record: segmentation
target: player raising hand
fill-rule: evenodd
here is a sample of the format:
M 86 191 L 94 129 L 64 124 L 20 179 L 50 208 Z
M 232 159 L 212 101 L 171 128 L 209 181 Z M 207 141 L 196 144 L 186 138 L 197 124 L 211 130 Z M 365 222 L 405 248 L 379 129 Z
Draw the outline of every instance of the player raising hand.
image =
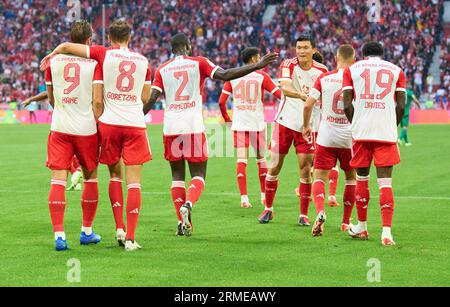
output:
M 109 195 L 116 223 L 116 237 L 120 245 L 124 245 L 127 251 L 137 250 L 141 247 L 135 240 L 135 232 L 141 207 L 141 179 L 142 165 L 152 159 L 147 137 L 145 120 L 142 111 L 144 101 L 148 100 L 151 83 L 151 75 L 148 61 L 144 56 L 129 49 L 128 45 L 131 38 L 131 28 L 125 21 L 117 20 L 110 24 L 108 37 L 111 42 L 111 47 L 95 46 L 88 47 L 84 45 L 67 43 L 60 44 L 52 53 L 42 60 L 41 69 L 46 66 L 49 58 L 58 53 L 72 54 L 83 57 L 97 60 L 102 67 L 104 79 L 104 104 L 100 105 L 99 129 L 102 148 L 100 156 L 100 163 L 107 164 L 110 172 L 110 178 Z M 121 158 L 125 166 L 128 192 L 126 210 L 127 223 L 126 236 L 123 218 L 123 203 Z
M 160 95 L 164 94 L 167 103 L 164 115 L 164 158 L 169 161 L 172 172 L 172 196 L 179 221 L 177 234 L 190 236 L 192 232 L 191 211 L 204 189 L 205 183 L 207 161 L 208 157 L 206 136 L 202 113 L 203 89 L 205 78 L 210 78 L 227 81 L 241 77 L 262 68 L 275 61 L 278 55 L 274 53 L 269 53 L 256 63 L 236 68 L 224 70 L 204 57 L 191 56 L 191 43 L 188 37 L 183 33 L 178 33 L 171 38 L 170 42 L 174 58 L 162 64 L 156 71 L 149 103 L 144 106 L 144 113 L 148 112 Z M 187 160 L 191 176 L 191 181 L 188 186 L 187 194 L 185 188 L 185 162 Z

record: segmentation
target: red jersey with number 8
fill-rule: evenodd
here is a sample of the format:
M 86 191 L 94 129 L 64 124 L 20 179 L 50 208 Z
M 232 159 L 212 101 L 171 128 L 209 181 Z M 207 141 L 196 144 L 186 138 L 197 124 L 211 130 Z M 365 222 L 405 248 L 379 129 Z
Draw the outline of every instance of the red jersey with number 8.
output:
M 390 143 L 395 144 L 397 140 L 396 108 L 395 95 L 395 91 L 405 91 L 406 83 L 405 76 L 401 68 L 378 57 L 369 57 L 369 58 L 359 61 L 344 70 L 342 91 L 350 89 L 354 90 L 354 113 L 352 123 L 352 136 L 355 141 L 370 141 Z
M 102 46 L 87 46 L 87 56 L 98 61 L 102 67 L 104 80 L 104 100 L 105 104 L 103 113 L 99 119 L 100 122 L 111 125 L 126 126 L 144 128 L 146 127 L 143 111 L 143 103 L 141 97 L 144 85 L 151 84 L 151 73 L 147 58 L 140 54 L 123 47 L 114 47 L 106 48 Z
M 194 57 L 182 55 L 184 56 L 177 56 L 161 65 L 156 71 L 152 88 L 159 91 L 164 94 L 166 103 L 164 115 L 164 124 L 163 131 L 164 135 L 177 135 L 202 133 L 205 129 L 203 121 L 202 106 L 203 100 L 202 91 L 203 93 L 204 80 L 208 77 L 212 78 L 214 74 L 219 67 L 204 57 Z

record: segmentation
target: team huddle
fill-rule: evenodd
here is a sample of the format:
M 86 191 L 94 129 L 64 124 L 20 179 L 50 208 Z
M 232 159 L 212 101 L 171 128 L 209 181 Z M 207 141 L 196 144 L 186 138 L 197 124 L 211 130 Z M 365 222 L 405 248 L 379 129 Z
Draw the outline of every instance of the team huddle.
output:
M 225 122 L 231 122 L 237 156 L 236 172 L 242 208 L 252 207 L 247 192 L 246 170 L 250 145 L 255 149 L 261 193 L 261 202 L 265 208 L 257 220 L 264 225 L 274 218 L 274 204 L 278 181 L 285 157 L 293 144 L 298 159 L 300 182 L 297 192 L 300 204 L 299 226 L 311 226 L 308 215 L 310 200 L 314 201 L 317 215 L 312 227 L 312 236 L 323 236 L 325 220 L 325 185 L 328 180 L 336 182 L 337 164 L 345 172 L 344 211 L 341 229 L 354 238 L 368 240 L 367 219 L 369 170 L 373 159 L 377 170 L 383 230 L 381 240 L 382 245 L 394 245 L 391 229 L 394 206 L 392 187 L 392 169 L 400 160 L 397 144 L 397 126 L 402 119 L 405 106 L 405 76 L 399 67 L 382 59 L 384 47 L 372 41 L 363 46 L 363 60 L 355 62 L 355 51 L 351 45 L 341 45 L 336 52 L 336 69 L 332 71 L 312 58 L 317 52 L 314 39 L 309 35 L 301 35 L 296 42 L 296 58 L 283 60 L 279 70 L 279 87 L 262 68 L 276 61 L 278 54 L 270 51 L 261 58 L 259 48 L 246 47 L 241 54 L 244 66 L 224 70 L 204 57 L 192 56 L 190 39 L 183 33 L 176 34 L 169 40 L 174 57 L 158 67 L 152 80 L 148 59 L 128 48 L 132 30 L 125 21 L 114 21 L 109 27 L 110 47 L 92 46 L 92 28 L 86 21 L 77 21 L 71 26 L 71 42 L 61 44 L 40 63 L 45 73 L 48 99 L 54 109 L 48 143 L 47 167 L 53 172 L 48 200 L 57 251 L 68 249 L 64 229 L 65 193 L 68 174 L 75 156 L 81 166 L 83 175 L 81 244 L 99 243 L 101 238 L 92 228 L 98 204 L 98 189 L 97 168 L 99 163 L 107 165 L 110 173 L 109 195 L 116 226 L 116 241 L 129 252 L 141 248 L 134 238 L 141 208 L 141 177 L 143 164 L 153 159 L 146 132 L 145 116 L 160 96 L 164 96 L 166 103 L 163 126 L 164 158 L 169 162 L 172 175 L 171 193 L 178 221 L 177 236 L 191 236 L 193 232 L 191 212 L 204 190 L 208 156 L 208 149 L 202 110 L 204 81 L 208 78 L 225 81 L 219 104 Z M 263 102 L 265 90 L 281 101 L 268 147 L 270 151 L 270 162 L 266 161 L 266 135 Z M 227 114 L 226 103 L 230 95 L 233 100 L 233 118 Z M 358 225 L 352 225 L 349 220 L 356 202 Z M 122 187 L 124 177 L 128 191 L 125 205 Z M 191 177 L 186 189 L 186 161 Z M 338 205 L 333 194 L 328 204 Z M 126 211 L 126 224 L 124 220 L 124 206 Z

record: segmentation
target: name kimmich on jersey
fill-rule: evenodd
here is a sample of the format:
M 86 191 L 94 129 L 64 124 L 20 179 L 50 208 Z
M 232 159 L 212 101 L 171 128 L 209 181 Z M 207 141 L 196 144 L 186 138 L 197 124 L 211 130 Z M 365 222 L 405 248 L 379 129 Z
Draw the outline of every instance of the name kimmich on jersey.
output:
M 96 60 L 82 58 L 76 56 L 59 54 L 52 58 L 49 66 L 45 72 L 46 85 L 52 85 L 54 98 L 54 107 L 52 119 L 51 130 L 57 132 L 75 135 L 91 135 L 96 133 L 97 129 L 92 107 L 92 85 L 96 83 L 102 83 L 102 71 Z
M 351 125 L 344 112 L 344 105 L 342 91 L 343 73 L 344 69 L 339 69 L 321 75 L 317 80 L 309 95 L 316 100 L 321 99 L 321 119 L 318 134 L 317 143 L 322 146 L 336 148 L 351 148 L 352 142 Z
M 325 66 L 313 60 L 312 67 L 308 70 L 304 70 L 299 66 L 297 58 L 284 60 L 280 66 L 279 77 L 279 81 L 291 81 L 294 89 L 302 92 L 308 95 L 310 90 L 314 85 L 318 77 L 329 70 Z M 276 122 L 286 127 L 296 131 L 301 132 L 303 125 L 303 115 L 304 101 L 301 99 L 287 97 L 283 94 L 277 115 L 276 116 Z M 317 131 L 320 120 L 320 109 L 319 105 L 314 106 L 311 121 L 312 130 Z
M 164 113 L 164 118 L 163 131 L 164 135 L 175 135 L 201 133 L 205 131 L 203 120 L 202 108 L 203 98 L 202 94 L 204 85 L 204 80 L 208 77 L 213 78 L 215 71 L 220 68 L 204 57 L 177 56 L 163 64 L 156 70 L 154 81 L 152 88 L 157 90 L 164 94 L 166 102 L 166 107 Z
M 397 139 L 396 107 L 395 96 L 395 91 L 405 91 L 406 83 L 405 76 L 401 68 L 378 57 L 370 57 L 360 61 L 345 69 L 343 77 L 343 90 L 350 89 L 354 90 L 354 113 L 352 123 L 352 135 L 354 140 L 359 141 L 377 141 L 391 143 L 396 143 Z
M 151 84 L 151 73 L 147 58 L 135 52 L 123 47 L 112 47 L 106 48 L 102 46 L 92 46 L 87 48 L 87 53 L 89 57 L 98 61 L 102 67 L 104 79 L 104 100 L 105 104 L 104 111 L 99 121 L 106 124 L 144 128 L 146 127 L 144 115 L 142 111 L 143 107 L 143 103 L 141 97 L 143 88 L 145 84 Z
M 264 130 L 265 126 L 263 102 L 264 90 L 266 90 L 272 94 L 276 92 L 278 88 L 268 74 L 262 71 L 256 71 L 245 76 L 225 83 L 222 92 L 227 95 L 233 95 L 233 119 L 231 129 L 235 131 L 260 131 Z

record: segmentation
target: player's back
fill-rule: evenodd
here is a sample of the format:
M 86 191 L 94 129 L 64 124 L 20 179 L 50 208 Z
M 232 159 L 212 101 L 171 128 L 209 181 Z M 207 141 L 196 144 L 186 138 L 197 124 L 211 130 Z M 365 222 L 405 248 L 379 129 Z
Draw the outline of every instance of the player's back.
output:
M 351 126 L 344 112 L 344 105 L 342 93 L 343 69 L 337 69 L 330 72 L 322 74 L 317 81 L 315 87 L 310 91 L 310 95 L 315 98 L 321 97 L 321 118 L 317 142 L 320 145 L 339 148 L 351 148 Z
M 165 94 L 166 106 L 164 114 L 164 135 L 170 135 L 187 134 L 204 132 L 204 127 L 202 109 L 203 98 L 202 94 L 204 85 L 205 78 L 212 77 L 218 67 L 205 58 L 182 55 L 174 58 L 161 65 L 155 73 L 155 78 L 153 87 Z
M 151 84 L 151 79 L 149 65 L 146 57 L 127 48 L 121 47 L 115 47 L 105 48 L 101 46 L 90 47 L 90 57 L 94 58 L 98 58 L 102 66 L 104 79 L 104 99 L 105 105 L 104 112 L 99 120 L 103 123 L 113 125 L 139 127 L 143 128 L 146 126 L 143 111 L 142 92 L 145 84 Z
M 97 130 L 92 107 L 92 88 L 93 82 L 102 82 L 100 66 L 96 72 L 97 61 L 70 55 L 59 54 L 50 60 L 50 65 L 45 74 L 46 84 L 53 86 L 54 106 L 52 121 L 51 130 L 54 131 L 76 135 L 90 135 L 95 134 Z M 97 81 L 94 81 L 94 72 L 96 76 Z
M 272 83 L 273 92 L 277 90 L 276 85 L 271 82 L 270 77 L 265 72 L 259 71 L 255 71 L 243 77 L 229 81 L 229 85 L 225 84 L 224 87 L 224 91 L 227 92 L 227 86 L 231 87 L 233 98 L 233 113 L 232 130 L 245 131 L 262 131 L 264 128 L 264 115 L 263 102 L 265 83 Z
M 344 85 L 343 89 L 354 89 L 354 114 L 352 122 L 352 133 L 355 140 L 381 141 L 395 143 L 397 139 L 396 109 L 395 94 L 396 91 L 405 91 L 405 77 L 400 67 L 393 64 L 378 57 L 368 57 L 368 58 L 357 62 L 345 70 Z

